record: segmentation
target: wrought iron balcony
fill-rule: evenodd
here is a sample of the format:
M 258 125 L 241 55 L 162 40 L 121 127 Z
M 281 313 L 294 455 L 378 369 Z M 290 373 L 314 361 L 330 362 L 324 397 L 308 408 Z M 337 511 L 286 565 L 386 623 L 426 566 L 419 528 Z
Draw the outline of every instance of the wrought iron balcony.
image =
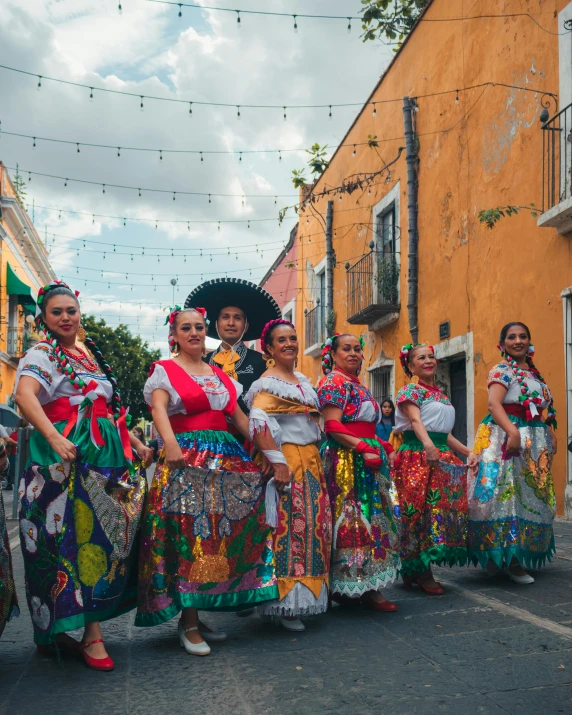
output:
M 305 311 L 305 345 L 306 349 L 310 348 L 316 345 L 320 345 L 325 341 L 324 331 L 325 333 L 324 309 L 320 304 L 320 300 L 318 299 L 315 307 L 309 311 Z
M 542 125 L 543 139 L 543 193 L 542 214 L 538 220 L 538 226 L 548 226 L 557 228 L 560 233 L 567 233 L 572 230 L 572 103 L 549 119 L 547 110 L 541 116 L 541 120 L 545 119 Z
M 352 324 L 365 324 L 370 325 L 380 318 L 391 313 L 397 313 L 400 309 L 399 296 L 399 256 L 398 252 L 383 253 L 375 250 L 375 245 L 373 241 L 369 244 L 371 251 L 351 266 L 346 263 L 347 279 L 347 321 Z

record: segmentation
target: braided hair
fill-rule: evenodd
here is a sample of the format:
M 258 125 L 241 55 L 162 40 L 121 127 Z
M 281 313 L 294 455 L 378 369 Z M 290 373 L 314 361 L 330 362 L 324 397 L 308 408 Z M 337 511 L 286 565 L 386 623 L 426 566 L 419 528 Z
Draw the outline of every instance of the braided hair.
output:
M 38 296 L 36 322 L 38 327 L 45 335 L 45 340 L 52 348 L 55 355 L 57 368 L 62 374 L 67 376 L 74 387 L 79 391 L 83 392 L 87 386 L 86 382 L 76 373 L 62 349 L 58 340 L 50 331 L 45 322 L 45 315 L 47 304 L 51 298 L 60 295 L 72 297 L 79 306 L 78 293 L 71 290 L 68 285 L 60 281 L 55 281 L 41 289 Z M 115 418 L 119 417 L 122 406 L 120 393 L 117 380 L 109 364 L 92 338 L 86 335 L 84 342 L 94 356 L 100 368 L 113 387 L 112 408 Z
M 502 346 L 505 341 L 511 327 L 516 326 L 522 327 L 526 333 L 530 342 L 531 339 L 531 332 L 527 325 L 521 322 L 515 321 L 507 324 L 501 329 L 498 347 L 502 356 L 505 361 L 513 370 L 521 389 L 521 393 L 519 397 L 519 403 L 523 405 L 529 414 L 530 412 L 530 404 L 533 403 L 537 405 L 541 404 L 542 400 L 536 391 L 531 392 L 526 381 L 526 377 L 518 365 L 516 361 Z M 533 358 L 535 353 L 534 346 L 530 343 L 526 357 L 526 362 L 529 368 L 536 376 L 538 381 L 546 385 L 546 382 L 533 362 Z M 552 424 L 555 429 L 557 425 L 556 416 L 556 410 L 553 404 L 552 396 L 548 408 L 548 412 L 546 420 L 546 424 Z
M 295 330 L 295 327 L 293 323 L 287 320 L 283 319 L 273 319 L 267 323 L 264 327 L 260 338 L 261 346 L 263 353 L 267 354 L 267 346 L 270 340 L 273 330 L 277 327 L 281 325 L 285 325 L 290 327 Z

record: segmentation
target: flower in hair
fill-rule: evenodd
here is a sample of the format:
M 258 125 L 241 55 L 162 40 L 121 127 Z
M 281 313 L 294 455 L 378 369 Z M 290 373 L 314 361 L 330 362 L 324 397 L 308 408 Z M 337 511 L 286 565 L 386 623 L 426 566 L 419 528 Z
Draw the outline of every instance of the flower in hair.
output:
M 267 322 L 262 331 L 260 339 L 262 352 L 266 354 L 266 349 L 267 345 L 266 341 L 266 337 L 268 333 L 274 326 L 279 325 L 286 325 L 296 329 L 293 323 L 287 320 L 281 318 L 277 318 Z

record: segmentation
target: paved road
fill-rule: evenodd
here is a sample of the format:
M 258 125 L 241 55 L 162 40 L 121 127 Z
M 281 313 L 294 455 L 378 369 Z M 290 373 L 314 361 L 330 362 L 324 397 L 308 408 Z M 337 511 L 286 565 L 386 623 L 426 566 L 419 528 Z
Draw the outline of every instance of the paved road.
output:
M 61 715 L 67 713 L 143 714 L 188 713 L 192 715 L 212 714 L 301 715 L 318 713 L 392 715 L 451 713 L 467 715 L 501 713 L 524 715 L 572 714 L 572 523 L 560 522 L 556 525 L 558 558 L 538 575 L 536 585 L 518 587 L 501 575 L 489 580 L 477 569 L 438 569 L 438 576 L 448 588 L 446 596 L 432 597 L 394 585 L 387 594 L 399 603 L 400 611 L 393 615 L 335 607 L 326 615 L 307 621 L 307 632 L 295 635 L 263 623 L 255 616 L 240 619 L 233 614 L 206 614 L 205 621 L 230 633 L 228 641 L 214 646 L 211 656 L 204 659 L 186 655 L 176 641 L 176 620 L 152 629 L 134 629 L 132 613 L 103 625 L 106 642 L 118 666 L 113 673 L 101 674 L 88 670 L 83 663 L 67 657 L 61 666 L 52 659 L 38 656 L 32 644 L 32 628 L 24 602 L 23 565 L 19 547 L 14 554 L 18 590 L 23 607 L 22 617 L 9 623 L 0 642 L 0 714 Z

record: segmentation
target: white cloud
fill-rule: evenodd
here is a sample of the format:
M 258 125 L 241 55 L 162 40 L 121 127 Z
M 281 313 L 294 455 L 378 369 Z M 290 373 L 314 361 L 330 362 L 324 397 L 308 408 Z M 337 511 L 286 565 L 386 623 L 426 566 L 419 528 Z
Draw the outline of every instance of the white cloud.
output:
M 340 141 L 358 109 L 334 109 L 331 122 L 326 109 L 287 109 L 288 121 L 282 120 L 282 110 L 241 108 L 241 120 L 236 119 L 236 104 L 322 104 L 363 101 L 392 56 L 388 51 L 361 42 L 356 22 L 352 36 L 346 35 L 346 22 L 299 20 L 299 34 L 292 32 L 292 19 L 243 16 L 239 31 L 235 14 L 183 9 L 183 20 L 177 21 L 177 8 L 136 0 L 125 0 L 123 16 L 117 14 L 114 2 L 35 0 L 5 0 L 0 18 L 0 44 L 4 63 L 35 73 L 87 84 L 96 88 L 91 103 L 88 90 L 42 80 L 42 90 L 36 91 L 37 79 L 0 70 L 2 97 L 2 129 L 38 136 L 108 144 L 122 149 L 101 149 L 53 144 L 38 140 L 34 150 L 31 141 L 4 136 L 0 141 L 0 159 L 9 166 L 98 182 L 98 186 L 33 177 L 27 188 L 36 205 L 84 212 L 85 216 L 34 209 L 37 228 L 70 238 L 55 238 L 54 268 L 81 291 L 84 308 L 115 323 L 123 315 L 139 314 L 140 320 L 122 321 L 158 345 L 166 346 L 165 329 L 152 319 L 174 300 L 180 303 L 200 280 L 226 273 L 258 281 L 277 255 L 294 222 L 293 215 L 280 227 L 276 211 L 296 198 L 273 199 L 275 194 L 295 194 L 290 181 L 291 170 L 305 165 L 304 149 L 316 141 L 333 146 Z M 204 156 L 165 153 L 162 162 L 156 153 L 128 152 L 127 146 L 200 150 L 299 149 L 282 154 L 245 154 L 240 163 L 237 156 Z M 187 104 L 146 101 L 141 113 L 138 99 L 97 92 L 99 87 L 187 100 L 231 103 L 230 108 L 193 105 L 192 119 Z M 111 183 L 171 190 L 239 194 L 239 198 L 177 196 L 111 189 Z M 359 11 L 359 0 L 331 0 L 313 4 L 314 11 L 342 15 Z M 205 257 L 150 258 L 153 247 L 204 248 Z M 118 244 L 116 255 L 93 252 L 96 246 L 72 239 L 88 238 Z M 240 246 L 239 255 L 207 257 L 208 248 Z M 292 1 L 271 0 L 264 8 L 294 13 Z M 269 199 L 249 199 L 242 206 L 241 194 L 267 194 Z M 238 224 L 215 224 L 219 220 L 245 220 Z M 157 224 L 156 219 L 172 219 L 182 223 Z M 168 279 L 179 278 L 174 294 Z M 147 223 L 130 220 L 130 216 L 150 219 Z M 186 220 L 213 222 L 186 225 Z M 140 274 L 155 272 L 155 280 Z M 120 218 L 101 218 L 94 213 Z M 271 217 L 268 223 L 254 221 Z

